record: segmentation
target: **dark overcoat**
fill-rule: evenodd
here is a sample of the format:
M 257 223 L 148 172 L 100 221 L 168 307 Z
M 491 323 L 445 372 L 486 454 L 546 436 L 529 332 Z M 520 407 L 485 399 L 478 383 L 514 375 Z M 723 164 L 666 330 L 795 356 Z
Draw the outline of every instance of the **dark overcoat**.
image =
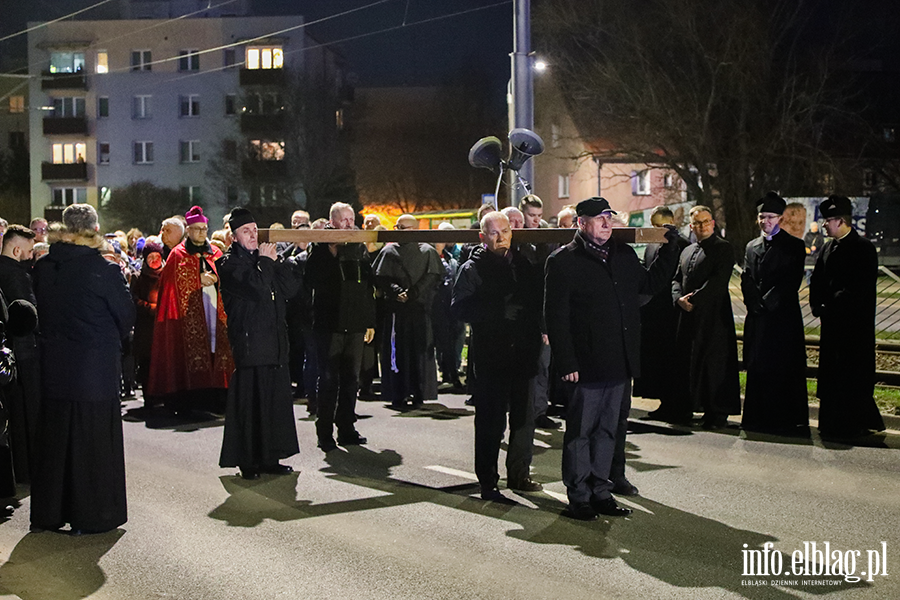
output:
M 744 332 L 743 358 L 747 374 L 747 383 L 742 420 L 742 427 L 753 430 L 776 430 L 808 425 L 808 405 L 805 373 L 806 363 L 804 330 L 798 291 L 804 274 L 805 248 L 803 241 L 780 229 L 769 241 L 762 235 L 747 244 L 741 281 L 742 294 L 747 310 Z
M 679 309 L 676 343 L 678 348 L 676 356 L 682 376 L 679 403 L 681 412 L 698 411 L 722 414 L 740 414 L 741 410 L 735 325 L 728 287 L 734 264 L 734 255 L 731 244 L 715 235 L 693 244 L 682 251 L 672 287 L 673 304 L 680 297 L 691 294 L 692 312 Z
M 473 364 L 477 377 L 531 377 L 536 374 L 541 341 L 540 329 L 541 285 L 540 269 L 521 254 L 511 250 L 509 256 L 501 257 L 480 246 L 474 249 L 470 259 L 461 268 L 452 291 L 451 312 L 456 319 L 472 324 L 472 338 L 469 358 Z
M 670 284 L 677 267 L 677 261 L 673 261 L 667 283 L 662 290 L 651 296 L 641 308 L 641 375 L 635 378 L 633 385 L 633 395 L 645 398 L 665 399 L 672 388 L 673 382 L 678 376 L 671 354 L 671 345 L 664 342 L 675 339 L 678 312 L 672 301 Z M 664 244 L 649 244 L 645 251 L 643 261 L 646 269 L 653 264 Z M 691 243 L 680 234 L 674 241 L 679 253 Z
M 873 398 L 875 378 L 875 318 L 878 266 L 876 249 L 870 241 L 862 237 L 854 230 L 838 241 L 832 239 L 827 242 L 817 260 L 810 284 L 810 303 L 813 313 L 821 319 L 821 329 L 817 394 L 820 401 L 819 430 L 835 433 L 856 433 L 862 429 L 884 430 L 884 424 Z
M 640 345 L 641 335 L 640 296 L 653 294 L 667 287 L 677 258 L 677 245 L 665 244 L 650 269 L 645 270 L 632 247 L 611 239 L 607 244 L 609 253 L 607 265 L 589 252 L 579 232 L 572 241 L 551 254 L 546 263 L 544 314 L 555 366 L 559 374 L 579 373 L 579 383 L 624 381 L 640 374 Z M 660 343 L 672 343 L 660 339 Z

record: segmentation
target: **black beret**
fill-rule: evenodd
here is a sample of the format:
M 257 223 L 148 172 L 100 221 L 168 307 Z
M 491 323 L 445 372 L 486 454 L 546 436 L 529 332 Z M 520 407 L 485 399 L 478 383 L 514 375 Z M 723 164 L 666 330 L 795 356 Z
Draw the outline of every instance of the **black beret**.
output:
M 852 216 L 853 210 L 852 203 L 849 198 L 843 196 L 831 195 L 818 206 L 824 219 L 843 216 Z
M 255 220 L 248 209 L 241 207 L 237 207 L 232 210 L 228 221 L 231 231 L 234 232 L 240 227 L 249 223 L 255 223 Z
M 613 214 L 617 214 L 616 211 L 612 210 L 607 200 L 601 197 L 593 197 L 579 202 L 576 206 L 576 212 L 577 216 L 596 216 L 604 212 L 608 212 Z
M 786 201 L 774 191 L 769 191 L 764 197 L 757 201 L 758 213 L 766 213 L 783 214 L 786 206 Z

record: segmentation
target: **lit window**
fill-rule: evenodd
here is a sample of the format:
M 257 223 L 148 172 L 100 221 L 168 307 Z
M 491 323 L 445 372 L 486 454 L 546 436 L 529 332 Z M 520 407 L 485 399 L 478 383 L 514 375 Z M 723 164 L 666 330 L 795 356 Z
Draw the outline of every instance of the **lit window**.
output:
M 180 96 L 180 116 L 185 117 L 194 117 L 199 116 L 199 95 L 193 94 L 189 95 Z
M 101 50 L 97 52 L 97 56 L 96 73 L 101 74 L 108 73 L 109 69 L 108 64 L 108 54 L 106 50 Z
M 279 69 L 283 68 L 283 50 L 279 47 L 248 47 L 246 53 L 246 69 Z
M 131 52 L 131 71 L 152 71 L 152 54 L 150 50 L 136 50 Z
M 76 73 L 84 71 L 84 52 L 51 52 L 50 73 Z
M 134 164 L 149 164 L 153 163 L 153 142 L 147 141 L 134 142 Z
M 199 153 L 199 140 L 180 141 L 180 163 L 192 163 L 199 162 L 200 158 Z
M 199 55 L 199 51 L 195 49 L 183 50 L 179 51 L 179 58 L 178 67 L 179 71 L 196 71 L 200 69 L 199 62 L 200 57 Z
M 108 165 L 110 161 L 110 144 L 105 142 L 99 142 L 98 145 L 98 164 Z
M 251 140 L 251 147 L 252 153 L 258 160 L 271 161 L 277 161 L 284 160 L 284 141 L 279 141 Z
M 86 152 L 86 144 L 82 142 L 73 142 L 69 143 L 58 143 L 52 145 L 52 159 L 54 164 L 61 164 L 84 163 Z
M 344 128 L 344 109 L 337 109 L 335 113 L 336 128 L 340 131 Z
M 25 113 L 25 100 L 24 96 L 9 96 L 9 113 Z

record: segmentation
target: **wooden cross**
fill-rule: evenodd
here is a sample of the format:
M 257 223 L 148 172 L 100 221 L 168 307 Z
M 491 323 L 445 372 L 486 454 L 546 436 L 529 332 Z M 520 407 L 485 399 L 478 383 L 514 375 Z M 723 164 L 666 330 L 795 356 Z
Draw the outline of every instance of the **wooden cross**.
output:
M 374 230 L 295 229 L 259 229 L 259 242 L 367 243 L 406 242 L 447 243 L 476 243 L 480 241 L 478 229 L 458 229 Z M 523 243 L 547 243 L 566 244 L 572 240 L 576 229 L 540 228 L 542 229 L 514 229 L 512 233 L 512 241 Z M 622 242 L 633 244 L 665 243 L 665 228 L 651 227 L 647 228 L 617 227 L 612 229 L 612 237 Z

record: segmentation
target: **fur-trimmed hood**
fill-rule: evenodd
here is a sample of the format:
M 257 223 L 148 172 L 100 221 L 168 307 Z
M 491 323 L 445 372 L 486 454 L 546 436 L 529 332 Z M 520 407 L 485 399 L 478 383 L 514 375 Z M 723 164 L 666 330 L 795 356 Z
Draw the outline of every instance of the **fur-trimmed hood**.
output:
M 65 230 L 61 232 L 59 242 L 88 247 L 98 250 L 102 248 L 105 241 L 104 236 L 97 231 L 93 230 L 89 230 L 71 231 Z

